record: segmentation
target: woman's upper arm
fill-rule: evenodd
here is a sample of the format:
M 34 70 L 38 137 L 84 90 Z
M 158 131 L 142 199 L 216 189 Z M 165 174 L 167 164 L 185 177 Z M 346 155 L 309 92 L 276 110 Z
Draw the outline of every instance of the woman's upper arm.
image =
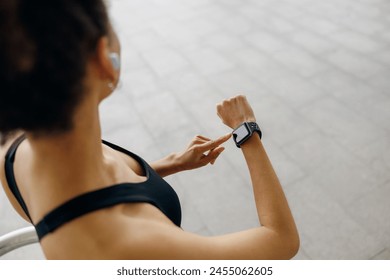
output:
M 262 227 L 247 230 L 230 234 L 211 237 L 206 237 L 187 232 L 177 227 L 158 223 L 158 225 L 151 225 L 143 227 L 142 234 L 139 234 L 137 238 L 131 238 L 129 245 L 123 247 L 125 250 L 121 252 L 121 258 L 154 259 L 291 259 L 296 253 L 297 247 L 293 244 L 289 244 L 289 240 L 288 236 L 280 236 L 268 228 Z

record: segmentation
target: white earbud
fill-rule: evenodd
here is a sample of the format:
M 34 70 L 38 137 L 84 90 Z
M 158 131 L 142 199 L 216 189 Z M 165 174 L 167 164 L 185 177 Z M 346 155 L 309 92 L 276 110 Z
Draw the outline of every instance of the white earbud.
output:
M 119 70 L 121 66 L 120 58 L 118 53 L 112 52 L 109 55 L 110 59 L 115 70 Z

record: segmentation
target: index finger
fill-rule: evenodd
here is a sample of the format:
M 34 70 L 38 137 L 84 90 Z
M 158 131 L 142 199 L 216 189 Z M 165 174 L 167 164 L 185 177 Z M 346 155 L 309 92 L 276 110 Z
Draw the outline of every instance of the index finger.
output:
M 203 151 L 202 152 L 214 149 L 216 148 L 220 145 L 225 142 L 230 138 L 232 134 L 230 133 L 229 133 L 215 140 L 209 141 L 203 144 L 198 145 L 198 148 Z

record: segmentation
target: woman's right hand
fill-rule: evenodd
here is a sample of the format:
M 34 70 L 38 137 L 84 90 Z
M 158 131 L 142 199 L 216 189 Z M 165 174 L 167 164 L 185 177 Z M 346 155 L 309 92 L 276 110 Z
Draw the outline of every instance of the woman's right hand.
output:
M 233 129 L 237 128 L 241 123 L 246 122 L 257 122 L 253 111 L 245 96 L 243 95 L 239 95 L 225 100 L 221 103 L 217 105 L 217 113 L 220 118 L 223 122 L 226 125 Z

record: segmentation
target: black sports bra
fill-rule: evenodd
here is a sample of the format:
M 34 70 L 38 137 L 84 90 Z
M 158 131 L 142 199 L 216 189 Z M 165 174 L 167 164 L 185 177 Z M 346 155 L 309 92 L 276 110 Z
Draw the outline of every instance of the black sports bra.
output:
M 176 193 L 170 185 L 164 180 L 140 157 L 116 145 L 103 140 L 104 144 L 135 159 L 143 168 L 147 179 L 145 182 L 137 183 L 123 183 L 114 185 L 80 195 L 66 202 L 45 215 L 43 219 L 34 225 L 40 241 L 46 235 L 54 231 L 64 224 L 76 218 L 93 211 L 123 203 L 140 202 L 150 203 L 159 209 L 176 225 L 180 228 L 181 220 L 181 207 L 179 199 Z M 10 189 L 17 200 L 32 223 L 29 212 L 25 203 L 17 186 L 14 173 L 14 163 L 16 151 L 18 147 L 25 138 L 24 134 L 14 142 L 8 151 L 5 158 L 5 171 L 6 179 Z

